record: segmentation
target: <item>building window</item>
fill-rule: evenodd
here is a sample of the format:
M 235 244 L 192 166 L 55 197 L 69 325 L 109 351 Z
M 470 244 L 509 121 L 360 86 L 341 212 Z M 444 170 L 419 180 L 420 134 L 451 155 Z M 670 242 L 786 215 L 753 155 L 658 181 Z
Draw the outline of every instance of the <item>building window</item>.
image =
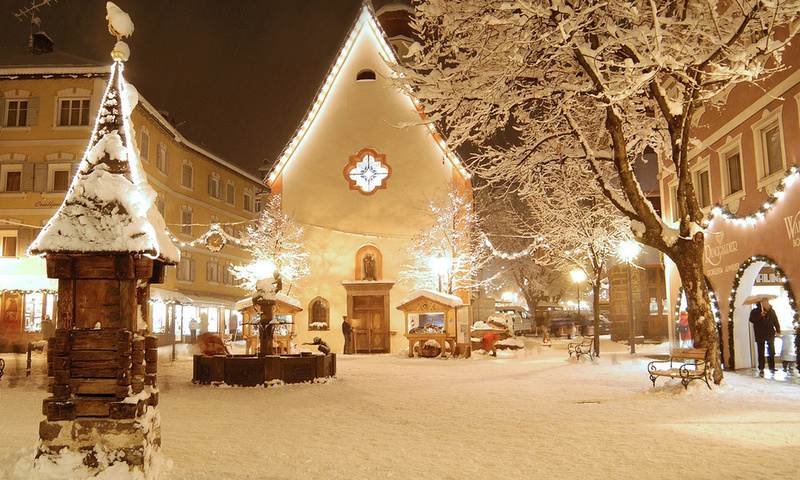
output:
M 169 158 L 166 146 L 163 142 L 159 142 L 158 146 L 157 155 L 157 169 L 161 172 L 165 174 L 168 172 L 168 162 Z
M 181 175 L 181 185 L 186 188 L 191 189 L 193 188 L 193 166 L 191 162 L 185 159 L 184 159 L 182 164 Z
M 184 235 L 191 236 L 192 234 L 193 215 L 192 208 L 183 204 L 181 212 L 181 225 L 180 232 Z
M 0 231 L 0 256 L 5 257 L 17 257 L 17 236 L 16 232 L 10 231 Z
M 208 192 L 210 197 L 216 199 L 221 199 L 221 183 L 219 175 L 215 173 L 211 173 L 208 178 Z
M 255 212 L 261 212 L 263 208 L 263 197 L 259 195 L 255 198 L 254 204 Z
M 9 100 L 6 104 L 6 121 L 5 126 L 10 127 L 20 127 L 27 126 L 28 100 Z
M 166 205 L 165 197 L 163 192 L 158 192 L 156 199 L 156 206 L 163 219 L 165 217 Z
M 677 191 L 677 182 L 669 185 L 670 214 L 671 216 L 670 220 L 674 223 L 677 223 L 680 219 L 680 211 L 678 206 Z
M 188 253 L 182 253 L 181 260 L 178 265 L 176 275 L 179 281 L 189 282 L 193 282 L 195 279 L 195 262 Z
M 226 185 L 226 202 L 230 205 L 235 205 L 235 185 L 232 181 L 228 181 Z
M 695 174 L 695 186 L 697 198 L 700 208 L 705 208 L 711 205 L 710 191 L 709 174 L 708 166 Z
M 140 154 L 140 158 L 145 162 L 149 162 L 150 135 L 148 129 L 143 125 L 140 132 L 140 142 L 139 146 Z
M 231 269 L 230 263 L 226 263 L 223 268 L 223 284 L 228 285 L 235 285 L 235 278 Z
M 784 156 L 782 122 L 782 106 L 771 112 L 764 112 L 761 120 L 751 126 L 754 136 L 755 150 L 758 184 L 758 188 L 762 188 L 773 181 L 773 179 L 777 180 L 786 168 L 786 164 Z
M 316 297 L 310 302 L 309 309 L 309 330 L 330 330 L 329 309 L 329 304 L 324 298 Z
M 69 187 L 71 178 L 70 177 L 71 164 L 50 164 L 48 167 L 47 190 L 51 192 L 65 192 Z
M 59 126 L 89 126 L 89 121 L 90 99 L 61 99 L 59 103 L 59 109 L 60 113 L 59 118 Z
M 725 158 L 725 163 L 727 178 L 726 186 L 727 188 L 726 194 L 729 195 L 740 192 L 742 188 L 741 160 L 739 150 L 728 154 Z
M 243 209 L 248 212 L 252 212 L 253 210 L 253 193 L 249 189 L 245 189 L 243 197 Z
M 220 283 L 222 271 L 222 266 L 218 262 L 216 258 L 212 257 L 207 263 L 207 274 L 206 281 L 213 283 Z
M 3 192 L 22 192 L 22 174 L 23 168 L 21 164 L 15 165 L 3 165 L 0 169 L 0 184 Z
M 365 69 L 365 70 L 360 71 L 357 75 L 356 81 L 373 81 L 376 79 L 376 75 L 374 71 L 369 69 Z

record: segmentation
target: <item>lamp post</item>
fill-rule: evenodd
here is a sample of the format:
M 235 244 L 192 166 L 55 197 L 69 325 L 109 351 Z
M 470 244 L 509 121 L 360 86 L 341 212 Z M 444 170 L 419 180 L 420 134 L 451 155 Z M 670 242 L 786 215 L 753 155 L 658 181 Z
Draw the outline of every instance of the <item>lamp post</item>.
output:
M 635 355 L 635 323 L 632 294 L 631 265 L 636 256 L 640 253 L 641 247 L 639 243 L 634 241 L 627 241 L 620 244 L 618 252 L 619 258 L 623 260 L 627 265 L 628 295 L 628 309 L 630 328 L 630 351 L 631 355 Z
M 573 281 L 576 285 L 577 309 L 577 319 L 579 323 L 581 321 L 580 316 L 580 286 L 581 282 L 585 281 L 587 277 L 586 273 L 581 269 L 577 268 L 570 271 L 570 275 Z M 581 326 L 582 329 L 582 323 Z
M 449 265 L 449 260 L 445 257 L 432 257 L 429 261 L 429 265 L 433 271 L 438 277 L 438 288 L 439 292 L 442 292 L 442 278 L 445 273 L 446 275 Z

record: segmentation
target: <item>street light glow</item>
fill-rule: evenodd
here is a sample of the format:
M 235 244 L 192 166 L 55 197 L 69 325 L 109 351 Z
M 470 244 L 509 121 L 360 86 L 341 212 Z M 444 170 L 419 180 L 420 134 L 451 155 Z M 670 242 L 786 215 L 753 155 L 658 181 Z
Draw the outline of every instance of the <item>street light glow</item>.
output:
M 627 263 L 631 263 L 635 257 L 639 254 L 641 250 L 641 246 L 639 242 L 633 241 L 626 241 L 619 244 L 618 251 L 618 257 L 622 260 Z
M 581 269 L 575 269 L 571 271 L 570 270 L 570 275 L 574 283 L 580 283 L 586 280 L 587 276 L 585 272 Z
M 446 274 L 449 266 L 449 260 L 445 257 L 432 257 L 429 261 L 429 265 L 436 274 L 441 276 Z

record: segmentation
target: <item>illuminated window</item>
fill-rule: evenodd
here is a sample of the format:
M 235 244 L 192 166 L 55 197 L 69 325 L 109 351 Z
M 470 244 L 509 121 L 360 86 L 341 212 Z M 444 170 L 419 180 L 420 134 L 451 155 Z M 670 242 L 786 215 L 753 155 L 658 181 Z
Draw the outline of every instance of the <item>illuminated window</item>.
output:
M 356 190 L 365 195 L 372 195 L 379 189 L 386 189 L 386 183 L 391 175 L 391 168 L 386 162 L 386 156 L 378 153 L 374 150 L 366 148 L 361 150 L 358 154 L 351 156 L 348 163 L 344 169 L 344 174 L 351 190 Z
M 328 302 L 324 298 L 316 297 L 310 302 L 309 309 L 309 330 L 330 330 L 329 315 L 330 311 Z
M 82 98 L 78 99 L 59 99 L 59 126 L 89 126 L 89 120 L 90 98 Z

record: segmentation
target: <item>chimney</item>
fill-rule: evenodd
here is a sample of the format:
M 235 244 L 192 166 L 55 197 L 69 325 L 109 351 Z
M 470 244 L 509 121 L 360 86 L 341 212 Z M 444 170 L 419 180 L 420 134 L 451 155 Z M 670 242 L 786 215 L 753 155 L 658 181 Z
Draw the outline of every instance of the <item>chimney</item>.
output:
M 39 55 L 53 52 L 53 47 L 54 43 L 45 32 L 41 31 L 31 35 L 30 49 L 30 53 L 34 55 Z

